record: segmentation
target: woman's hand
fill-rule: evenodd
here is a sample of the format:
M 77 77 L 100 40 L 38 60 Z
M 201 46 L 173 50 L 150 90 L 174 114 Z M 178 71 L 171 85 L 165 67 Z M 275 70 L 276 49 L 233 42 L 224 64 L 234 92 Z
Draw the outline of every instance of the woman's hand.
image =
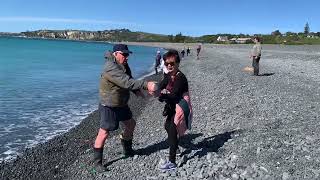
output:
M 163 91 L 162 89 L 160 93 L 163 94 L 170 94 L 170 91 L 166 90 L 168 89 L 163 89 Z

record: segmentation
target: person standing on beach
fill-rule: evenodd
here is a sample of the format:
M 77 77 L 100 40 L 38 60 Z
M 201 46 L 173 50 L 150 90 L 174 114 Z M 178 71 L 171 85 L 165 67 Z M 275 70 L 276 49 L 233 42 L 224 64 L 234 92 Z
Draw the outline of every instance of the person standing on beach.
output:
M 136 122 L 132 117 L 132 113 L 128 105 L 128 101 L 130 97 L 130 91 L 142 96 L 141 89 L 145 89 L 151 94 L 156 91 L 156 86 L 155 82 L 147 82 L 143 80 L 136 80 L 132 78 L 131 71 L 127 61 L 131 51 L 129 51 L 128 46 L 124 44 L 115 44 L 112 53 L 113 59 L 109 58 L 107 59 L 102 73 L 100 79 L 100 86 L 99 90 L 100 100 L 99 106 L 100 120 L 100 128 L 94 144 L 94 166 L 99 173 L 108 170 L 102 164 L 104 144 L 110 132 L 118 129 L 120 121 L 124 126 L 124 131 L 120 134 L 120 138 L 123 148 L 123 152 L 126 157 L 134 156 L 134 152 L 132 146 L 133 133 L 135 128 Z
M 187 55 L 186 53 L 187 57 L 190 53 L 190 48 L 188 47 L 186 51 Z
M 181 55 L 183 59 L 185 54 L 185 49 L 184 48 L 181 52 Z
M 254 37 L 253 41 L 255 44 L 252 49 L 250 56 L 250 57 L 252 60 L 253 73 L 254 76 L 258 76 L 259 74 L 259 63 L 261 56 L 261 52 L 262 48 L 261 45 L 261 41 L 259 37 Z
M 159 51 L 158 50 L 155 58 L 155 73 L 158 74 L 158 67 L 160 66 L 161 62 L 160 63 L 161 59 L 161 52 Z
M 159 97 L 159 102 L 166 102 L 165 107 L 163 111 L 163 116 L 166 116 L 165 129 L 168 135 L 169 151 L 169 161 L 168 161 L 160 166 L 160 170 L 171 170 L 177 168 L 176 161 L 176 155 L 178 148 L 178 133 L 177 126 L 174 121 L 175 116 L 176 112 L 176 105 L 183 99 L 184 93 L 188 93 L 188 83 L 187 79 L 183 73 L 179 69 L 180 58 L 178 51 L 171 49 L 164 54 L 163 58 L 169 74 L 164 74 L 164 78 L 159 85 L 159 90 L 161 90 Z
M 199 59 L 199 54 L 201 50 L 201 45 L 200 43 L 196 49 L 197 53 L 197 59 Z

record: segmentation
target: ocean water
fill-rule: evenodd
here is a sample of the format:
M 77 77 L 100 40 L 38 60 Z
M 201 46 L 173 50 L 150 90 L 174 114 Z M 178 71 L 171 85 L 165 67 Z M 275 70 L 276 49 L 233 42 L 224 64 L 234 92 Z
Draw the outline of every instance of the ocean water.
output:
M 98 101 L 98 85 L 99 79 L 105 60 L 103 57 L 104 51 L 112 49 L 112 45 L 107 43 L 70 41 L 56 40 L 34 39 L 0 37 L 0 161 L 9 160 L 22 153 L 24 149 L 46 141 L 51 138 L 67 131 L 81 122 L 81 120 L 94 110 L 97 109 Z M 128 46 L 133 53 L 129 58 L 129 63 L 134 77 L 139 78 L 153 71 L 154 57 L 158 48 L 145 47 L 139 46 Z

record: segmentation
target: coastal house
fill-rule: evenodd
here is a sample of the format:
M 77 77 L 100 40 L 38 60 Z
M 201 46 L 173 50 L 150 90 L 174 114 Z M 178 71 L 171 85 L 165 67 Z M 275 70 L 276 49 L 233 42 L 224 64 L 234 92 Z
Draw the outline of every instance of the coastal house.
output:
M 313 34 L 309 34 L 311 35 L 307 35 L 307 38 L 317 38 L 319 37 Z
M 252 39 L 250 38 L 233 38 L 229 40 L 234 43 L 243 44 L 252 42 Z
M 237 38 L 232 38 L 231 37 L 230 42 L 235 43 L 236 43 Z
M 228 42 L 229 41 L 227 36 L 219 36 L 217 39 L 218 42 Z
M 236 42 L 242 44 L 248 43 L 252 42 L 252 39 L 250 38 L 238 38 Z

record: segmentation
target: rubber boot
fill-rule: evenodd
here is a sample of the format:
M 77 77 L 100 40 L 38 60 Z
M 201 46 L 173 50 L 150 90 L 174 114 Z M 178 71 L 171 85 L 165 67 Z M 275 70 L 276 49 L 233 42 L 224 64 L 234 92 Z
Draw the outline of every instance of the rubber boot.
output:
M 103 172 L 107 171 L 107 168 L 102 164 L 103 154 L 103 148 L 93 148 L 94 150 L 94 162 L 93 160 L 94 165 L 94 169 L 98 172 L 101 173 L 99 172 Z
M 135 154 L 133 149 L 132 148 L 132 139 L 130 140 L 125 140 L 121 138 L 121 142 L 123 149 L 123 153 L 125 157 L 133 157 L 134 155 Z

